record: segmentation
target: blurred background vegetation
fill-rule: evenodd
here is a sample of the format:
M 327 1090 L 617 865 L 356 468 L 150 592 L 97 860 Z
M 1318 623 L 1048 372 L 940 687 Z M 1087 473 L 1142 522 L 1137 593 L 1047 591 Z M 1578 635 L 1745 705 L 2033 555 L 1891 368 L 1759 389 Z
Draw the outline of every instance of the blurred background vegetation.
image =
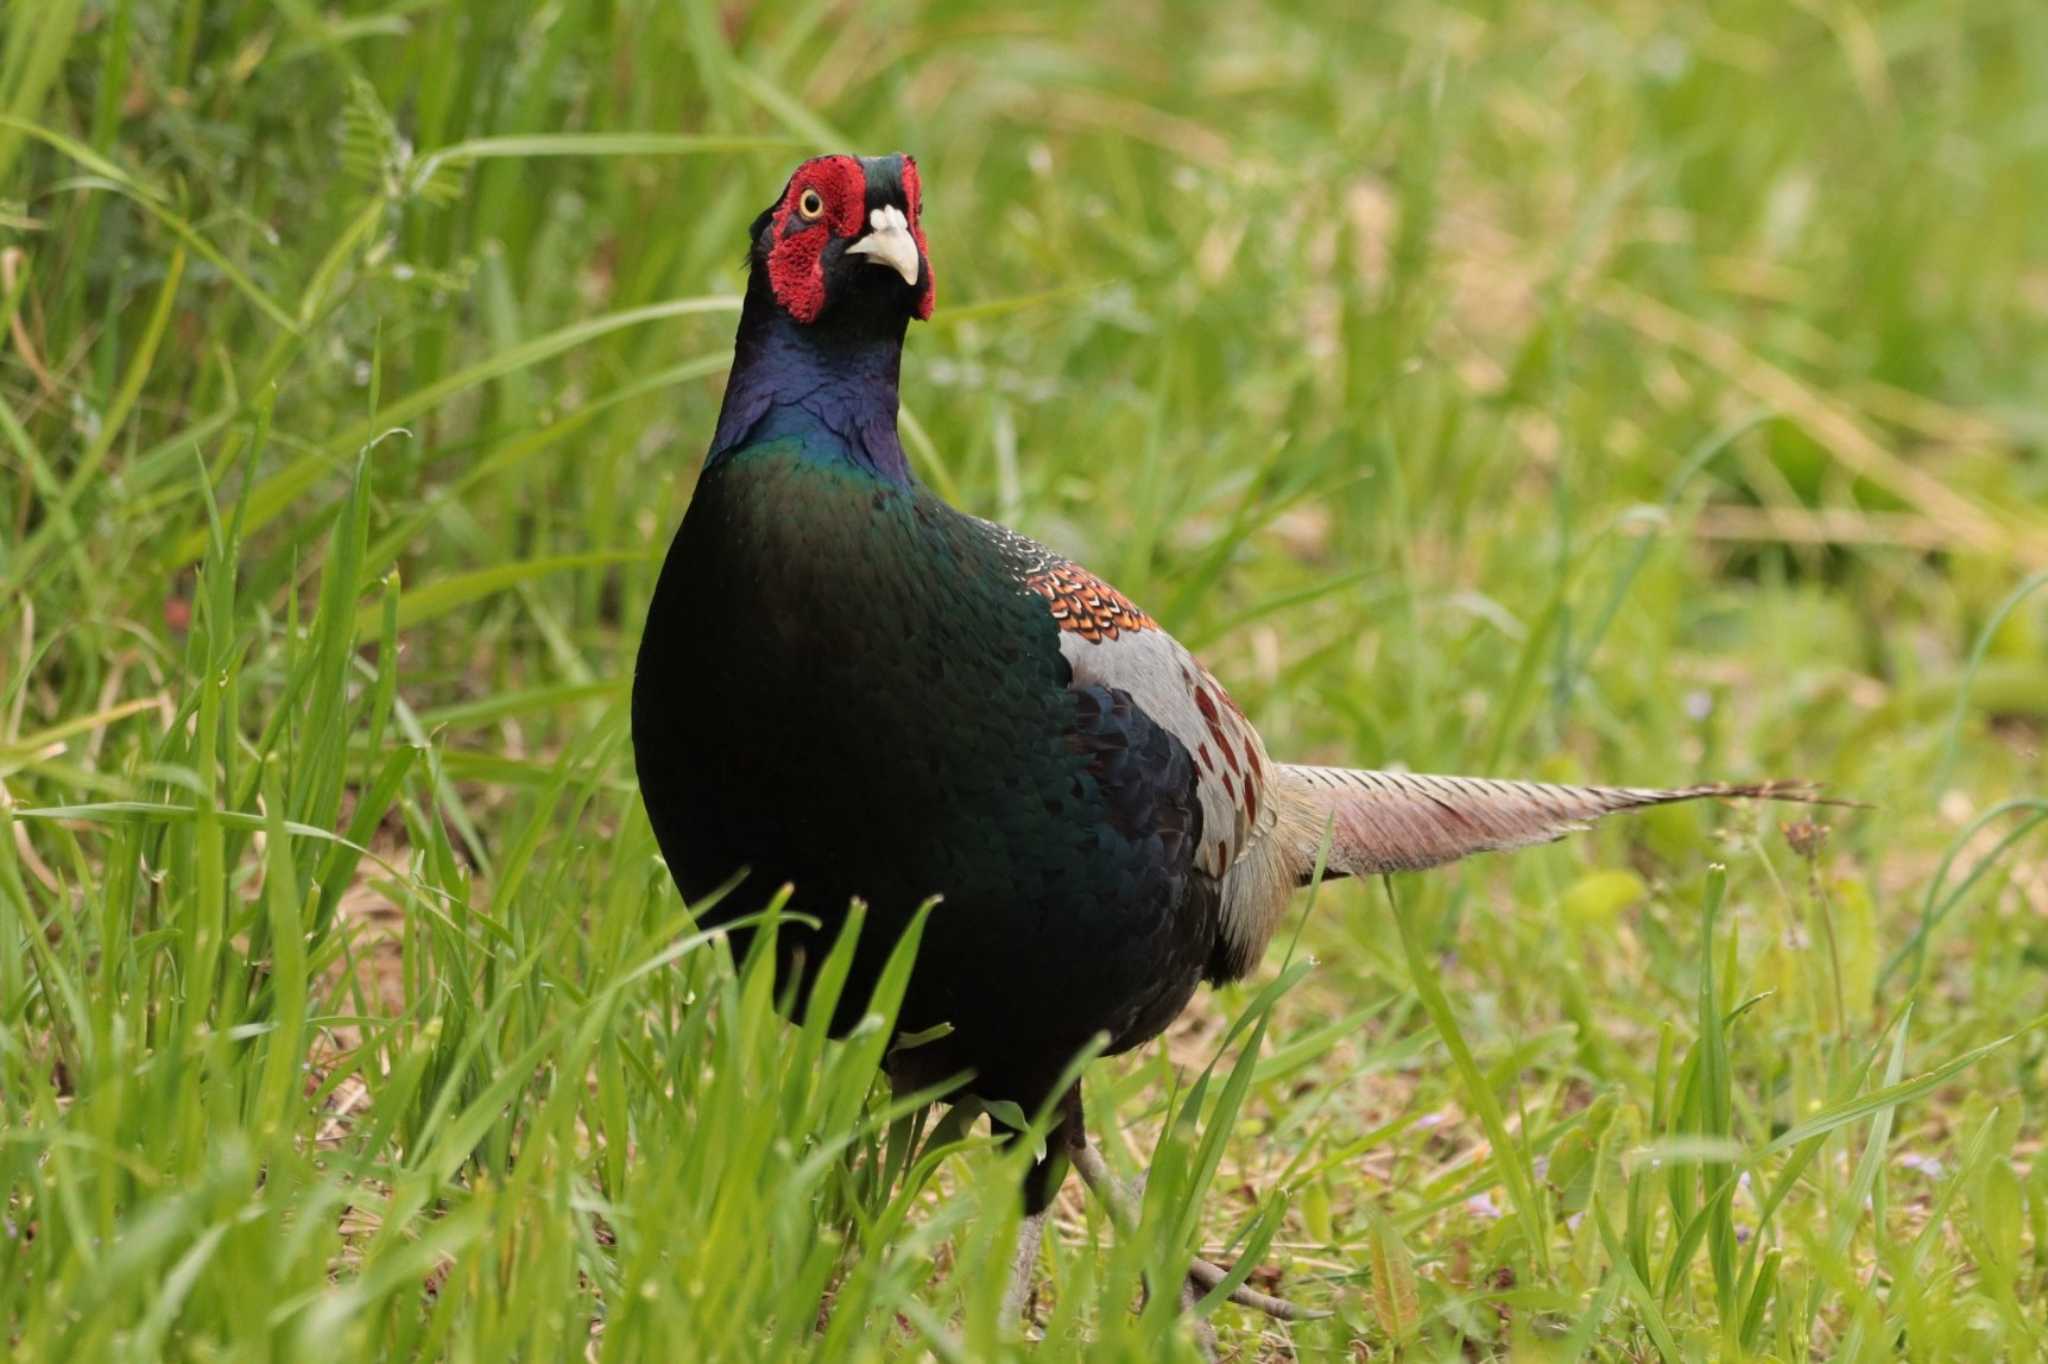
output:
M 678 0 L 37 0 L 0 9 L 0 1322 L 20 1358 L 1151 1357 L 1192 1348 L 1161 1306 L 1130 1316 L 1140 1270 L 1249 1235 L 1279 1287 L 1337 1319 L 1291 1330 L 1218 1312 L 1239 1357 L 2033 1358 L 2048 1294 L 2048 1168 L 2041 1164 L 2048 932 L 2041 732 L 2048 713 L 2048 155 L 2048 11 L 2032 0 L 1660 3 L 696 4 Z M 1803 775 L 1873 804 L 1786 839 L 1782 811 L 1667 811 L 1568 845 L 1402 884 L 1322 890 L 1293 951 L 1315 965 L 1263 1013 L 1259 981 L 1200 1001 L 1170 1037 L 1091 1076 L 1090 1110 L 1123 1119 L 1119 1164 L 1169 1156 L 1141 1237 L 1120 1239 L 1075 1198 L 1046 1263 L 1030 1350 L 996 1316 L 1013 1168 L 981 1141 L 897 1181 L 871 1053 L 773 1025 L 765 985 L 689 934 L 633 794 L 622 699 L 643 608 L 717 411 L 748 222 L 806 154 L 901 149 L 920 159 L 940 307 L 905 358 L 905 434 L 919 475 L 966 508 L 1018 525 L 1107 575 L 1200 651 L 1285 756 L 1622 783 Z M 1243 1092 L 1188 1088 L 1246 1009 L 1268 1021 L 1263 1054 L 1223 1048 Z

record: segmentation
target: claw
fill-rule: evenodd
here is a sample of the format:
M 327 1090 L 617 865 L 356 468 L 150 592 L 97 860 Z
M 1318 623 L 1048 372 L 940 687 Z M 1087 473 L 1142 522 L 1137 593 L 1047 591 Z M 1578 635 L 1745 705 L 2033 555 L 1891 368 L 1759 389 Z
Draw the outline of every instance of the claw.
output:
M 1084 1139 L 1071 1152 L 1072 1164 L 1090 1190 L 1100 1198 L 1121 1234 L 1134 1228 L 1139 1217 L 1130 1192 L 1112 1175 L 1095 1143 Z M 1302 1322 L 1329 1318 L 1333 1312 L 1303 1308 L 1277 1296 L 1264 1294 L 1241 1283 L 1226 1295 L 1231 1302 L 1284 1322 Z M 1224 1282 L 1230 1271 L 1199 1257 L 1192 1261 L 1188 1274 L 1189 1285 L 1199 1285 L 1204 1295 Z
M 1276 1319 L 1289 1322 L 1302 1322 L 1326 1319 L 1334 1315 L 1332 1311 L 1303 1308 L 1285 1299 L 1257 1291 L 1241 1283 L 1228 1294 L 1228 1300 Z M 1200 1284 L 1205 1291 L 1212 1290 L 1225 1281 L 1230 1271 L 1212 1262 L 1198 1257 L 1191 1262 L 1188 1277 L 1190 1284 Z
M 1090 1191 L 1100 1200 L 1120 1236 L 1132 1233 L 1139 1223 L 1138 1195 L 1113 1175 L 1097 1146 L 1085 1136 L 1076 1091 L 1068 1097 L 1069 1111 L 1060 1131 L 1067 1159 Z M 1198 1256 L 1192 1262 L 1179 1290 L 1180 1307 L 1205 1361 L 1218 1357 L 1214 1328 L 1193 1309 L 1229 1278 L 1231 1271 Z M 1020 1227 L 1017 1250 L 1003 1301 L 1005 1320 L 1021 1320 L 1029 1298 L 1030 1283 L 1043 1236 L 1047 1213 L 1043 1210 L 1027 1217 Z M 1282 1298 L 1239 1284 L 1226 1295 L 1229 1301 L 1279 1321 L 1295 1323 L 1329 1318 L 1333 1312 L 1302 1308 Z M 1135 1187 L 1141 1193 L 1144 1184 L 1141 1176 Z

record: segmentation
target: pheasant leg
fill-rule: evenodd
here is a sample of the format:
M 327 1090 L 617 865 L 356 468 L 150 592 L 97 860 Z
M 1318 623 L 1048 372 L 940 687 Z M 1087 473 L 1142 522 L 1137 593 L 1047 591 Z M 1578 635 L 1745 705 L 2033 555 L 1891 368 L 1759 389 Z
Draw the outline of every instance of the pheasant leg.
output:
M 1100 1199 L 1120 1231 L 1126 1232 L 1137 1226 L 1138 1216 L 1132 1195 L 1109 1170 L 1098 1148 L 1085 1138 L 1071 1152 L 1072 1163 L 1089 1189 Z M 1298 1322 L 1327 1318 L 1333 1313 L 1302 1308 L 1280 1297 L 1259 1292 L 1244 1284 L 1230 1291 L 1227 1300 L 1281 1321 Z M 1193 1297 L 1184 1294 L 1183 1301 L 1190 1305 L 1223 1282 L 1230 1271 L 1199 1257 L 1193 1260 L 1188 1271 L 1188 1285 Z
M 1205 1364 L 1213 1364 L 1218 1358 L 1219 1347 L 1214 1326 L 1207 1318 L 1197 1315 L 1195 1309 L 1203 1295 L 1191 1274 L 1181 1282 L 1178 1310 L 1188 1325 L 1199 1353 Z
M 1002 1304 L 1002 1321 L 1023 1323 L 1030 1296 L 1031 1283 L 1042 1243 L 1048 1212 L 1042 1210 L 1024 1217 L 1019 1227 L 1017 1244 Z

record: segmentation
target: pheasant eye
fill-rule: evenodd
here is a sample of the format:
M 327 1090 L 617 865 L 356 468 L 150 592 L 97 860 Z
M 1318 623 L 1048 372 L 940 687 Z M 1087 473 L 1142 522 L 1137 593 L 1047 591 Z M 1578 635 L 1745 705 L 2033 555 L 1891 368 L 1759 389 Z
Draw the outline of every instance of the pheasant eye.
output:
M 807 221 L 816 221 L 824 212 L 824 202 L 815 188 L 806 188 L 798 200 L 798 210 L 801 217 Z

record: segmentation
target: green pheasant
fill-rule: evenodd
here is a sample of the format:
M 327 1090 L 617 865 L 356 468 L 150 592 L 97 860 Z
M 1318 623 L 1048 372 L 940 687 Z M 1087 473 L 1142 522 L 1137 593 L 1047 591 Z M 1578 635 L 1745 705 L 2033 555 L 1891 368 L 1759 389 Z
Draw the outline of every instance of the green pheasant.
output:
M 632 720 L 639 781 L 662 850 L 685 898 L 695 904 L 746 872 L 703 916 L 715 924 L 755 910 L 785 883 L 818 930 L 779 930 L 781 982 L 805 990 L 856 896 L 871 907 L 838 1025 L 855 1022 L 885 958 L 918 905 L 937 895 L 897 1026 L 906 1033 L 951 1025 L 941 1041 L 909 1050 L 911 1086 L 967 1073 L 964 1093 L 1033 1109 L 1057 1099 L 1061 1129 L 1024 1190 L 1028 1217 L 1010 1301 L 1022 1304 L 1043 1215 L 1071 1161 L 1105 1197 L 1116 1198 L 1083 1131 L 1078 1087 L 1052 1093 L 1075 1054 L 1101 1034 L 1114 1054 L 1158 1036 L 1203 983 L 1235 980 L 1255 969 L 1294 891 L 1309 881 L 1328 830 L 1327 876 L 1413 870 L 1558 837 L 1612 812 L 1704 797 L 1811 798 L 1799 783 L 1593 788 L 1275 763 L 1258 734 L 1212 675 L 1145 611 L 1089 572 L 1020 534 L 954 509 L 914 479 L 897 434 L 899 361 L 909 320 L 930 317 L 934 296 L 914 160 L 836 155 L 805 161 L 750 230 L 750 272 L 724 404 L 693 498 L 660 575 L 637 661 Z M 1279 1314 L 1288 1306 L 1241 1290 L 1238 1299 Z M 1194 1280 L 1213 1285 L 1218 1271 L 1197 1261 Z

